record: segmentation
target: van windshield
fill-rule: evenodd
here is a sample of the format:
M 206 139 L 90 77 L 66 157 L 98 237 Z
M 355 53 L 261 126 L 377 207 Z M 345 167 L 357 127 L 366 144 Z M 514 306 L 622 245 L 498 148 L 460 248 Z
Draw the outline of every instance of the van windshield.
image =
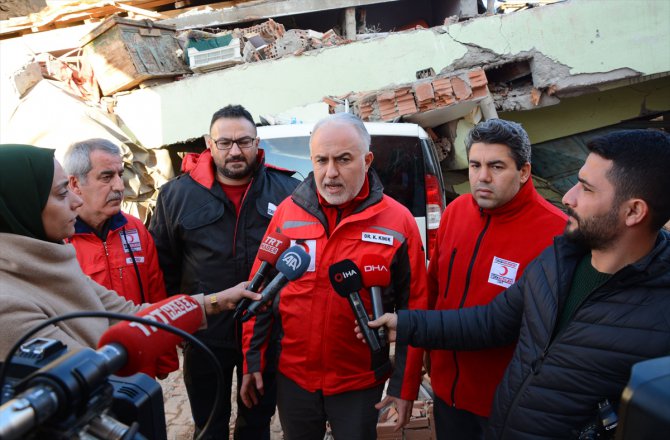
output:
M 371 147 L 374 157 L 372 166 L 381 178 L 385 193 L 407 207 L 414 217 L 426 217 L 425 185 L 424 177 L 425 173 L 422 149 L 419 138 L 404 136 L 372 136 Z M 297 171 L 294 177 L 303 180 L 311 172 L 312 166 L 309 157 L 309 136 L 284 138 L 262 139 L 260 145 L 265 151 L 266 163 L 279 167 Z

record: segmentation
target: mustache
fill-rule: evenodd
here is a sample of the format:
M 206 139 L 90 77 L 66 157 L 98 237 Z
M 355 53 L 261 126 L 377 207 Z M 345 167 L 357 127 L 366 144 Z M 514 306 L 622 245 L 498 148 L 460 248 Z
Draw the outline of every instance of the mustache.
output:
M 242 155 L 238 155 L 234 156 L 231 156 L 226 158 L 225 163 L 228 163 L 234 161 L 242 161 L 246 163 L 246 157 Z
M 106 200 L 106 202 L 117 201 L 119 201 L 123 199 L 123 193 L 118 191 L 112 191 L 108 196 Z
M 566 211 L 568 216 L 575 218 L 578 221 L 580 221 L 580 219 L 579 217 L 574 210 L 569 207 L 567 207 Z

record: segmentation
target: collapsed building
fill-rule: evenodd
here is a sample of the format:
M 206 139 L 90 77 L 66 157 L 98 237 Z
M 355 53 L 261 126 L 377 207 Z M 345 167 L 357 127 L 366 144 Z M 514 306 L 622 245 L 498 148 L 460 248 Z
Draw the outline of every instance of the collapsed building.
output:
M 135 214 L 146 219 L 157 188 L 178 170 L 180 152 L 203 150 L 210 115 L 225 104 L 242 103 L 257 119 L 272 123 L 312 123 L 330 112 L 350 111 L 369 121 L 412 121 L 424 127 L 433 137 L 447 184 L 454 195 L 468 191 L 464 139 L 468 130 L 480 120 L 498 116 L 522 123 L 533 141 L 533 169 L 544 195 L 557 199 L 573 182 L 585 153 L 584 142 L 595 133 L 622 127 L 668 128 L 670 105 L 670 3 L 642 0 L 634 4 L 579 1 L 539 1 L 536 6 L 503 14 L 484 9 L 476 0 L 359 0 L 237 1 L 223 2 L 147 0 L 46 2 L 47 8 L 40 13 L 0 21 L 0 58 L 2 62 L 2 96 L 0 141 L 29 143 L 61 150 L 72 141 L 87 137 L 106 137 L 123 146 L 128 170 L 128 195 Z

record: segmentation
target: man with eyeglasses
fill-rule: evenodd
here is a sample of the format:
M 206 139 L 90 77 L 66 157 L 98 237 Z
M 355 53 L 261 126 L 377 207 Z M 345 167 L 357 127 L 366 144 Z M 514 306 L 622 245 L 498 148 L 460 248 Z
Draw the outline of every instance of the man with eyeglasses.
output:
M 169 295 L 180 293 L 193 294 L 223 290 L 248 279 L 260 242 L 277 207 L 298 185 L 291 172 L 270 167 L 264 163 L 264 151 L 258 148 L 259 141 L 252 115 L 240 105 L 229 105 L 213 113 L 209 135 L 205 135 L 207 148 L 202 154 L 185 156 L 182 166 L 183 174 L 168 182 L 160 189 L 155 212 L 150 225 L 164 274 L 166 289 Z M 226 381 L 218 386 L 223 399 L 206 438 L 229 439 L 230 399 L 233 369 L 237 367 L 238 387 L 241 383 L 242 359 L 239 339 L 241 330 L 228 311 L 208 319 L 208 328 L 195 334 L 214 352 L 224 370 Z M 214 407 L 217 380 L 213 365 L 203 352 L 187 344 L 184 348 L 184 378 L 198 435 Z M 270 369 L 265 379 L 271 381 L 261 404 L 249 410 L 239 403 L 235 432 L 235 439 L 269 439 L 269 423 L 275 409 L 275 397 L 273 392 L 274 374 Z

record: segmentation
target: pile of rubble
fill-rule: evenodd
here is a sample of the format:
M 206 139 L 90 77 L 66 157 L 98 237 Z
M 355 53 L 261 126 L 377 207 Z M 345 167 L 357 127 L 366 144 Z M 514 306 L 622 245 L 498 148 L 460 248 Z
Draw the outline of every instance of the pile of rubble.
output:
M 226 42 L 219 47 L 208 49 L 206 54 L 193 48 L 189 49 L 189 59 L 194 57 L 204 58 L 203 62 L 190 62 L 189 67 L 196 72 L 204 72 L 227 67 L 244 62 L 254 62 L 264 60 L 280 58 L 287 55 L 300 55 L 306 51 L 343 44 L 347 41 L 335 33 L 332 29 L 324 33 L 311 30 L 293 29 L 286 31 L 283 25 L 270 19 L 262 23 L 246 28 L 238 28 L 218 33 L 211 33 L 203 31 L 187 31 L 178 36 L 187 48 L 201 41 L 221 41 Z
M 410 420 L 401 430 L 395 431 L 395 424 L 398 419 L 398 414 L 395 408 L 389 407 L 383 409 L 380 415 L 380 419 L 377 425 L 377 440 L 436 440 L 435 425 L 433 411 L 433 401 L 416 400 L 414 403 Z

